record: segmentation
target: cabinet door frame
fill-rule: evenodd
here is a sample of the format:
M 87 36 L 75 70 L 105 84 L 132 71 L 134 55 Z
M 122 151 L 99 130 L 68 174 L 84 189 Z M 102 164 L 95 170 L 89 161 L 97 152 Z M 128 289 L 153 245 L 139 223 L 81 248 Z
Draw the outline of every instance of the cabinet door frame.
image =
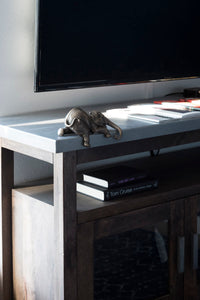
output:
M 191 300 L 195 300 L 199 299 L 200 286 L 198 286 L 197 279 L 197 273 L 196 271 L 198 267 L 198 236 L 200 232 L 198 232 L 197 219 L 198 212 L 200 211 L 198 208 L 198 201 L 200 204 L 200 195 L 194 195 L 196 196 L 187 197 L 185 200 L 185 234 L 186 242 L 185 247 L 186 251 L 185 262 L 184 287 L 184 291 L 185 299 Z
M 91 222 L 80 224 L 78 228 L 78 275 L 78 300 L 93 300 L 93 282 L 94 270 L 93 272 L 94 264 L 93 265 L 94 258 L 94 241 L 108 236 L 158 223 L 164 220 L 168 220 L 169 252 L 169 294 L 162 297 L 159 299 L 183 299 L 184 262 L 184 200 L 178 200 L 173 202 L 153 206 L 133 211 L 110 217 L 104 218 Z M 179 261 L 181 263 L 181 267 L 177 265 Z

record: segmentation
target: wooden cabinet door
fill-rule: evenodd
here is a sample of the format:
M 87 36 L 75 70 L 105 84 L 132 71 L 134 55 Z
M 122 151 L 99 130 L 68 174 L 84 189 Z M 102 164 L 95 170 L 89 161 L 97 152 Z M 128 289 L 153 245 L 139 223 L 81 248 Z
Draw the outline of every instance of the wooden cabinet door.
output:
M 138 299 L 143 300 L 166 299 L 183 299 L 184 254 L 184 230 L 183 226 L 184 210 L 184 201 L 180 200 L 173 203 L 158 205 L 98 220 L 93 223 L 87 223 L 79 226 L 78 242 L 79 288 L 79 300 L 99 300 L 103 299 L 116 300 L 127 300 Z
M 185 299 L 188 300 L 196 300 L 200 299 L 200 197 L 198 194 L 197 196 L 189 197 L 185 200 L 185 236 L 186 240 L 185 271 L 184 281 Z

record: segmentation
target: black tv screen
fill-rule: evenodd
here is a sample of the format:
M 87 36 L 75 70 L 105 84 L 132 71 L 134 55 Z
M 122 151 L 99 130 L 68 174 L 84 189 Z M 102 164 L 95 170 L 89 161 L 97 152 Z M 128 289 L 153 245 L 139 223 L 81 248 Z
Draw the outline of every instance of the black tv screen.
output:
M 125 0 L 121 1 L 115 0 L 38 0 L 36 57 L 35 66 L 35 91 L 42 91 L 122 84 L 164 79 L 172 79 L 190 77 L 198 77 L 200 73 L 199 31 L 200 27 L 199 17 L 200 5 L 200 0 L 152 0 Z

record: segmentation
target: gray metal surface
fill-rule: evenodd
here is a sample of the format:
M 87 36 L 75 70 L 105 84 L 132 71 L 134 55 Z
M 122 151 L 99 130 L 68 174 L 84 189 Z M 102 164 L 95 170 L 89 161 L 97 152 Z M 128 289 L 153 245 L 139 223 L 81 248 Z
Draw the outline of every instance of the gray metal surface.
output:
M 10 140 L 34 147 L 42 150 L 46 150 L 53 153 L 62 152 L 66 152 L 74 150 L 85 149 L 82 145 L 82 141 L 81 137 L 72 134 L 67 136 L 61 137 L 57 136 L 57 130 L 63 126 L 65 116 L 67 112 L 66 108 L 61 110 L 58 110 L 33 113 L 24 115 L 20 115 L 8 117 L 0 117 L 0 137 L 6 138 Z M 166 123 L 157 124 L 153 124 L 138 120 L 109 118 L 123 130 L 123 134 L 121 140 L 116 140 L 113 138 L 106 138 L 101 134 L 94 134 L 90 136 L 91 147 L 95 147 L 114 144 L 118 144 L 124 142 L 165 135 L 193 130 L 200 129 L 200 117 L 166 121 Z M 99 110 L 104 111 L 108 108 L 102 106 Z M 114 130 L 110 131 L 114 133 Z

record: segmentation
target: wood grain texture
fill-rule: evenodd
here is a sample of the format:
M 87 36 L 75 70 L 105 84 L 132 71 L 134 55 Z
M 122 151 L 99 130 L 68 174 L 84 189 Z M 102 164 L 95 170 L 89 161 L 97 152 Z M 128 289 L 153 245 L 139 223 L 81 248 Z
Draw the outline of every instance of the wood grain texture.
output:
M 127 231 L 136 229 L 137 228 L 141 228 L 149 225 L 150 224 L 154 224 L 169 218 L 170 212 L 170 204 L 162 204 L 164 205 L 159 205 L 141 209 L 131 212 L 111 217 L 98 220 L 94 224 L 94 239 L 100 239 L 107 236 L 116 234 Z
M 147 169 L 152 174 L 159 177 L 159 185 L 157 189 L 136 194 L 110 201 L 104 202 L 100 201 L 88 196 L 77 193 L 77 201 L 78 223 L 83 223 L 93 221 L 97 219 L 108 217 L 138 209 L 172 201 L 182 198 L 189 197 L 196 194 L 200 194 L 200 186 L 199 175 L 200 161 L 198 160 L 200 148 L 194 149 L 184 150 L 166 154 L 162 154 L 158 157 L 148 157 L 131 161 L 128 164 L 138 168 Z M 39 186 L 39 184 L 45 184 L 41 181 L 33 184 L 38 186 L 30 186 L 34 183 L 30 183 L 27 188 L 16 189 L 23 193 L 35 198 L 42 199 L 46 199 L 53 204 L 53 188 L 52 184 Z
M 200 184 L 195 182 L 195 178 L 188 172 L 189 180 L 186 182 L 183 181 L 184 187 L 183 185 L 182 189 L 174 179 L 172 186 L 167 179 L 163 183 L 159 185 L 158 189 L 148 192 L 140 193 L 136 195 L 125 197 L 120 198 L 114 201 L 103 202 L 87 196 L 77 193 L 77 202 L 78 224 L 79 224 L 107 217 L 112 216 L 130 211 L 168 202 L 187 196 L 189 197 L 195 194 L 200 193 Z M 53 184 L 46 184 L 44 185 L 29 186 L 15 189 L 15 193 L 21 193 L 26 196 L 46 202 L 53 205 Z M 190 185 L 191 181 L 194 185 Z
M 127 197 L 120 198 L 114 201 L 106 202 L 102 202 L 100 201 L 85 195 L 78 194 L 78 224 L 90 221 L 123 213 L 133 210 L 144 208 L 163 203 L 166 203 L 186 196 L 190 196 L 194 194 L 200 193 L 200 186 L 199 184 L 191 186 L 190 187 L 186 185 L 181 188 L 176 187 L 173 185 L 169 191 L 170 185 L 164 186 L 160 185 L 157 190 L 147 192 L 143 192 L 140 194 L 127 196 Z
M 0 147 L 0 177 L 1 185 L 0 183 L 1 188 L 0 193 L 0 299 L 7 300 L 12 300 L 13 287 L 12 264 L 12 218 L 11 209 L 12 211 L 11 202 L 11 191 L 13 187 L 14 175 L 14 163 L 13 152 L 4 148 Z
M 140 228 L 159 223 L 161 221 L 168 220 L 169 248 L 169 294 L 160 299 L 173 299 L 171 300 L 183 299 L 183 274 L 178 274 L 177 263 L 178 260 L 177 255 L 177 241 L 178 237 L 183 235 L 184 209 L 184 201 L 180 200 L 170 203 L 151 207 L 134 211 L 135 212 L 128 213 L 113 217 L 106 218 L 95 222 L 94 230 L 94 238 L 98 239 L 114 234 L 135 229 Z
M 14 300 L 20 300 L 24 299 L 31 300 L 55 300 L 54 295 L 54 274 L 55 264 L 54 241 L 54 209 L 52 204 L 50 204 L 42 199 L 39 200 L 25 194 L 17 192 L 14 188 L 12 195 L 12 216 L 13 224 L 12 228 L 13 232 L 13 264 Z
M 159 222 L 161 220 L 169 219 L 169 229 L 170 235 L 169 239 L 170 243 L 170 253 L 169 257 L 171 281 L 170 282 L 170 286 L 171 294 L 170 299 L 178 299 L 174 296 L 175 294 L 178 298 L 180 286 L 183 289 L 180 282 L 183 278 L 183 275 L 177 274 L 177 237 L 183 235 L 183 229 L 182 224 L 184 220 L 184 206 L 181 201 L 177 200 L 177 201 L 134 211 L 129 213 L 103 219 L 97 222 L 99 224 L 103 224 L 103 227 L 98 227 L 99 235 L 98 232 L 93 233 L 93 222 L 81 224 L 78 227 L 78 246 L 77 250 L 78 256 L 77 258 L 78 262 L 78 271 L 77 275 L 78 281 L 78 299 L 92 299 L 93 287 L 92 288 L 93 264 L 93 239 L 96 238 L 109 235 L 118 232 L 140 227 Z M 13 191 L 16 198 L 23 199 L 27 202 L 29 200 L 37 202 L 39 200 L 49 204 L 52 208 L 52 201 L 45 199 L 45 195 L 49 195 L 49 193 L 45 194 L 53 187 L 50 185 L 38 187 L 38 193 L 36 193 L 37 187 L 29 188 L 17 189 Z M 176 284 L 179 287 L 177 291 Z M 97 229 L 96 225 L 94 229 Z
M 112 216 L 112 215 L 149 206 L 176 200 L 177 199 L 188 197 L 200 193 L 200 188 L 199 171 L 200 167 L 199 154 L 200 148 L 190 149 L 161 154 L 157 157 L 145 157 L 128 162 L 127 164 L 136 168 L 147 170 L 152 175 L 159 178 L 159 184 L 156 190 L 139 193 L 107 202 L 102 202 L 78 193 L 78 200 L 80 203 L 78 218 L 78 222 L 82 223 L 86 221 L 90 221 L 104 217 Z
M 54 159 L 54 223 L 55 245 L 55 262 L 56 266 L 55 273 L 55 299 L 62 300 L 77 300 L 77 228 L 76 196 L 76 152 L 71 152 L 69 153 L 65 153 L 55 154 Z
M 3 138 L 2 139 L 2 146 L 6 148 L 7 149 L 23 154 L 46 162 L 53 164 L 53 154 L 44 150 L 39 150 L 41 149 L 36 148 L 23 144 L 16 142 Z
M 160 297 L 154 300 L 169 300 L 170 298 L 170 296 L 169 295 L 165 295 L 167 296 Z
M 198 119 L 173 122 L 168 124 L 136 126 L 139 122 L 131 122 L 127 127 L 124 121 L 123 136 L 120 141 L 107 140 L 103 136 L 97 135 L 91 136 L 93 148 L 83 148 L 78 137 L 71 136 L 61 139 L 57 137 L 57 124 L 39 127 L 30 125 L 30 115 L 25 117 L 26 121 L 24 126 L 17 126 L 23 123 L 21 117 L 1 120 L 1 132 L 2 136 L 0 153 L 1 159 L 0 176 L 1 180 L 0 203 L 0 300 L 12 300 L 13 283 L 12 276 L 12 229 L 11 206 L 11 190 L 13 186 L 13 151 L 34 157 L 54 164 L 53 215 L 54 234 L 55 268 L 53 272 L 54 290 L 54 300 L 91 300 L 93 291 L 91 283 L 92 273 L 92 242 L 94 238 L 99 238 L 159 221 L 163 219 L 169 219 L 170 247 L 170 299 L 183 299 L 183 274 L 178 274 L 177 263 L 177 239 L 186 233 L 186 250 L 189 255 L 186 259 L 186 276 L 188 283 L 185 290 L 189 300 L 195 295 L 191 289 L 194 287 L 195 274 L 191 272 L 191 238 L 189 237 L 195 228 L 196 207 L 195 201 L 189 198 L 188 204 L 184 207 L 183 200 L 177 200 L 184 196 L 189 197 L 200 193 L 199 174 L 199 166 L 194 170 L 190 170 L 190 179 L 183 168 L 176 173 L 175 168 L 177 155 L 175 155 L 172 169 L 176 174 L 169 179 L 170 171 L 165 177 L 158 190 L 135 196 L 131 196 L 108 203 L 104 203 L 82 196 L 78 198 L 79 206 L 77 219 L 76 173 L 77 164 L 105 159 L 157 149 L 196 142 L 200 140 L 200 125 Z M 89 225 L 88 221 L 95 221 L 95 234 L 92 226 Z M 184 227 L 184 214 L 188 210 L 188 216 Z M 164 173 L 159 160 L 155 164 Z M 77 238 L 77 220 L 80 224 Z M 67 153 L 52 154 L 51 153 L 67 151 Z M 166 171 L 170 160 L 166 160 Z M 84 265 L 83 257 L 85 258 L 88 265 Z M 35 123 L 35 115 L 31 118 Z M 88 278 L 83 276 L 88 272 Z M 45 115 L 49 119 L 50 113 Z M 196 159 L 195 164 L 199 164 Z M 77 250 L 77 241 L 79 246 Z
M 184 287 L 184 295 L 186 300 L 194 300 L 198 299 L 197 273 L 197 272 L 198 271 L 193 269 L 193 234 L 197 234 L 197 220 L 198 208 L 199 196 L 195 196 L 191 197 L 188 197 L 185 201 L 185 233 L 186 241 L 185 248 L 186 252 L 185 263 Z
M 200 137 L 200 130 L 192 130 L 194 131 L 189 131 L 178 133 L 147 138 L 128 142 L 120 143 L 116 145 L 109 145 L 101 147 L 97 147 L 88 149 L 85 149 L 77 151 L 78 154 L 77 159 L 77 163 L 82 163 L 106 159 L 114 157 L 132 154 L 151 150 L 158 149 L 180 145 L 194 142 L 199 141 Z
M 81 138 L 78 136 L 69 135 L 65 137 L 61 138 L 58 137 L 57 132 L 58 128 L 63 127 L 64 117 L 67 111 L 60 109 L 59 111 L 55 110 L 5 117 L 0 117 L 0 133 L 1 137 L 17 142 L 28 145 L 32 147 L 54 153 L 63 152 L 69 152 L 79 150 L 85 150 L 81 143 Z M 131 119 L 125 120 L 120 120 L 117 123 L 123 131 L 123 135 L 121 140 L 117 141 L 114 139 L 107 139 L 101 134 L 95 134 L 91 135 L 91 144 L 94 149 L 103 147 L 104 145 L 106 152 L 108 148 L 105 145 L 113 145 L 114 148 L 118 148 L 121 143 L 125 143 L 131 141 L 138 141 L 142 139 L 147 139 L 155 137 L 170 135 L 177 133 L 183 134 L 186 130 L 189 132 L 200 129 L 200 122 L 199 118 L 190 118 L 192 119 L 176 120 L 161 124 L 149 124 L 136 120 Z M 101 111 L 105 111 L 107 109 L 112 107 L 121 106 L 118 102 L 111 105 L 101 105 Z M 151 103 L 156 100 L 156 99 L 146 99 L 144 103 Z M 99 109 L 94 105 L 91 109 L 88 107 L 89 111 Z M 123 103 L 123 105 L 130 105 L 130 101 L 129 103 Z
M 81 224 L 78 228 L 78 300 L 93 300 L 93 276 L 94 270 L 93 272 L 94 264 L 93 266 L 94 258 L 94 226 L 92 222 L 90 223 Z
M 175 300 L 180 299 L 184 299 L 184 273 L 178 273 L 178 261 L 179 257 L 178 248 L 178 243 L 179 237 L 184 237 L 184 200 L 178 200 L 169 204 L 171 208 L 170 210 L 169 229 L 170 234 L 169 245 L 169 275 L 170 283 L 169 281 L 170 287 L 170 299 Z

